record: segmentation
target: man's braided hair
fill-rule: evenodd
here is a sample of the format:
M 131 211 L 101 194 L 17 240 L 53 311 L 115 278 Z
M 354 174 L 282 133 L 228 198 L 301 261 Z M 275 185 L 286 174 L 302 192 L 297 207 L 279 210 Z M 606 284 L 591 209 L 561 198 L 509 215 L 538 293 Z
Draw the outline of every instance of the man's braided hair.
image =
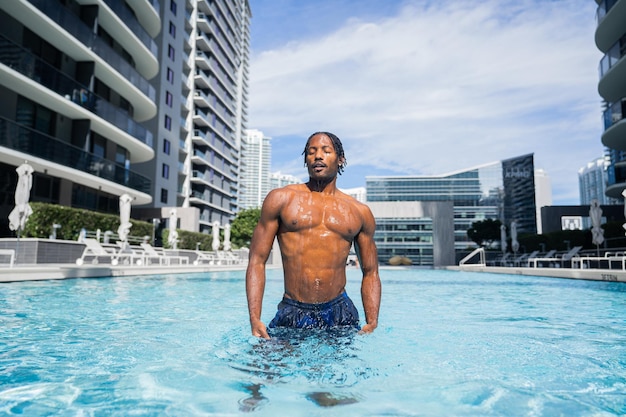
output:
M 321 131 L 311 134 L 308 138 L 302 155 L 304 155 L 304 163 L 306 167 L 306 156 L 310 140 L 316 135 L 321 134 L 325 135 L 330 138 L 333 144 L 334 149 L 339 159 L 343 159 L 343 163 L 339 163 L 338 174 L 341 175 L 347 163 L 342 143 L 338 137 L 332 133 L 328 132 Z

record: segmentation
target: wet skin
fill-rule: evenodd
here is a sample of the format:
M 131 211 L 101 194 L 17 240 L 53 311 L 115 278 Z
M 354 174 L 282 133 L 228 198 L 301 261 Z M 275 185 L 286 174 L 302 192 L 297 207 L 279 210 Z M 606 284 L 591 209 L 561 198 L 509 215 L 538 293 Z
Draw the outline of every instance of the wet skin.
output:
M 258 337 L 269 338 L 265 326 L 260 320 L 265 281 L 265 266 L 274 238 L 278 239 L 283 263 L 285 296 L 304 303 L 322 303 L 332 300 L 344 291 L 346 283 L 345 266 L 352 242 L 357 249 L 363 274 L 361 293 L 367 323 L 361 331 L 367 333 L 376 329 L 380 299 L 380 282 L 376 249 L 373 239 L 375 224 L 370 208 L 336 189 L 336 179 L 340 164 L 346 162 L 339 158 L 329 137 L 320 133 L 312 137 L 306 149 L 305 159 L 310 179 L 306 184 L 293 185 L 271 191 L 264 201 L 260 220 L 254 232 L 251 244 L 249 263 L 246 275 L 246 286 L 252 334 Z

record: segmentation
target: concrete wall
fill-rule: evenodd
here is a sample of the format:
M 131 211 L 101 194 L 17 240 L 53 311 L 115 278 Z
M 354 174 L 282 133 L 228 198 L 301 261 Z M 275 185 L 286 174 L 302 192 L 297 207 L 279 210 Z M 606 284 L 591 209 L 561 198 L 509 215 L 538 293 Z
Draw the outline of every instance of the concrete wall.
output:
M 455 265 L 454 234 L 454 209 L 452 201 L 414 202 L 398 202 L 367 202 L 375 218 L 431 218 L 433 223 L 433 266 L 437 267 Z

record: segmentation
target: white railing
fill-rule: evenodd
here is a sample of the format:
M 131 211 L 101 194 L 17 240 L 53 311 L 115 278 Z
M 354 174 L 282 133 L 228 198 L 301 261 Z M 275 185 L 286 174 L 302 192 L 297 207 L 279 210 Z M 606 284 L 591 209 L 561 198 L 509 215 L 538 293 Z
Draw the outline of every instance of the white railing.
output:
M 477 263 L 472 263 L 472 265 L 479 265 L 486 266 L 485 255 L 485 253 L 484 248 L 480 247 L 481 248 L 476 248 L 476 249 L 466 256 L 459 262 L 459 266 L 466 264 L 469 260 L 473 258 L 477 255 L 479 255 L 479 262 Z

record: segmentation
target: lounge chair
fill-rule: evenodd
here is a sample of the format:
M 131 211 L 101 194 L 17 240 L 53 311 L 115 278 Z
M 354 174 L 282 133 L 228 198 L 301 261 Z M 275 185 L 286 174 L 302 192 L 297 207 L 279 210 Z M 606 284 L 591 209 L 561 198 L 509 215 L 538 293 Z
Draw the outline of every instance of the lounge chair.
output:
M 91 264 L 97 264 L 102 260 L 107 260 L 114 266 L 119 264 L 120 260 L 131 265 L 135 259 L 141 260 L 142 256 L 137 254 L 134 252 L 123 252 L 111 247 L 104 247 L 96 240 L 92 238 L 85 238 L 83 242 L 86 246 L 80 258 L 76 259 L 76 265 L 83 265 L 87 259 L 91 259 Z
M 189 257 L 185 256 L 174 255 L 170 255 L 161 249 L 162 250 L 158 250 L 149 244 L 147 243 L 141 243 L 140 245 L 144 252 L 143 257 L 146 265 L 150 264 L 152 260 L 157 259 L 160 265 L 170 265 L 171 261 L 174 260 L 178 261 L 178 264 L 189 264 Z
M 556 266 L 563 267 L 567 262 L 571 262 L 573 257 L 577 256 L 578 252 L 582 249 L 582 246 L 576 246 L 566 253 L 562 255 L 556 255 L 552 257 L 548 257 L 529 259 L 529 266 L 532 262 L 536 268 L 538 262 L 548 262 L 550 266 Z
M 488 265 L 493 266 L 505 266 L 510 256 L 510 253 L 506 253 L 497 257 L 493 260 L 488 262 Z
M 218 264 L 227 265 L 232 265 L 240 263 L 240 258 L 231 252 L 223 251 L 217 251 L 216 254 L 217 258 L 217 262 Z
M 195 265 L 199 265 L 206 262 L 210 265 L 214 265 L 216 261 L 216 256 L 214 252 L 208 252 L 196 251 L 197 256 L 193 263 Z
M 534 255 L 536 256 L 529 257 L 527 260 L 527 267 L 531 267 L 532 263 L 536 268 L 538 261 L 540 264 L 542 259 L 553 260 L 554 256 L 557 252 L 557 250 L 551 250 L 540 256 Z
M 533 258 L 535 257 L 540 253 L 537 250 L 530 253 L 524 254 L 523 254 L 513 260 L 513 266 L 521 266 L 523 262 L 524 264 L 529 258 Z

